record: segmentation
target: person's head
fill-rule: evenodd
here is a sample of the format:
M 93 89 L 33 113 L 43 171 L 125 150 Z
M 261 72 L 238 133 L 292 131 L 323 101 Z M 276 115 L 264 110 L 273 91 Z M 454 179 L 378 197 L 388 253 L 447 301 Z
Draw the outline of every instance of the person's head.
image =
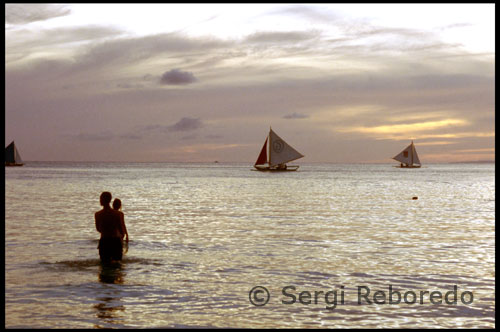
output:
M 102 194 L 100 196 L 100 203 L 102 206 L 106 206 L 110 204 L 112 197 L 112 196 L 110 192 L 102 192 Z
M 115 200 L 114 198 L 113 205 L 113 209 L 118 210 L 121 208 L 121 200 L 117 198 Z

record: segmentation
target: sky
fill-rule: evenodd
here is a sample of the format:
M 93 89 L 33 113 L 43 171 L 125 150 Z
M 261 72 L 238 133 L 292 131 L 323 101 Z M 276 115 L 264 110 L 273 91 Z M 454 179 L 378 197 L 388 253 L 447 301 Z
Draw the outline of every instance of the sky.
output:
M 14 140 L 24 161 L 202 162 L 255 162 L 270 128 L 305 157 L 295 162 L 354 163 L 396 163 L 392 158 L 413 141 L 422 163 L 433 163 L 494 160 L 495 118 L 495 4 L 478 4 L 69 4 L 5 4 L 5 146 Z

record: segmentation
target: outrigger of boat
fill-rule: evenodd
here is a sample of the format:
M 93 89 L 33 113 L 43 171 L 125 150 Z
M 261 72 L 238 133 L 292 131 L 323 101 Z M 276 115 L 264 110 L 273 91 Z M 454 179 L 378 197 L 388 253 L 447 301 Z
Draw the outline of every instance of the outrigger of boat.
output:
M 295 171 L 300 167 L 297 165 L 288 165 L 285 163 L 304 157 L 303 155 L 297 151 L 282 139 L 271 129 L 270 130 L 268 136 L 265 141 L 258 158 L 254 166 L 255 169 L 259 171 Z
M 273 167 L 258 165 L 254 165 L 255 168 L 260 171 L 295 171 L 300 167 L 297 165 L 291 165 L 289 166 L 285 164 L 281 164 Z

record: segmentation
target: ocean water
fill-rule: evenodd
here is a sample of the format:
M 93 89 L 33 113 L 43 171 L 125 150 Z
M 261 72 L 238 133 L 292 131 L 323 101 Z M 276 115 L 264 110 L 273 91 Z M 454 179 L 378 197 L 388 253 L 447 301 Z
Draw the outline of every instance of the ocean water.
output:
M 270 328 L 282 327 L 305 328 L 323 327 L 334 328 L 491 328 L 495 326 L 495 207 L 494 164 L 430 164 L 420 169 L 400 169 L 387 165 L 302 164 L 298 172 L 266 173 L 251 171 L 251 164 L 98 163 L 28 162 L 25 166 L 5 168 L 5 324 L 7 328 L 180 328 L 203 327 Z M 123 261 L 112 266 L 101 266 L 97 247 L 99 235 L 95 228 L 94 214 L 99 208 L 99 194 L 107 190 L 121 200 L 130 239 Z

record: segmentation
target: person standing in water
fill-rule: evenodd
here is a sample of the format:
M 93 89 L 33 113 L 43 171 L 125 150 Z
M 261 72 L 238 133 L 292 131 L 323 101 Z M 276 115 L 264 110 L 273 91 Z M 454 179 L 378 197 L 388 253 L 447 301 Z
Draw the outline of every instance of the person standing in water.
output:
M 102 234 L 99 243 L 99 254 L 100 258 L 103 263 L 109 263 L 114 260 L 118 261 L 122 259 L 122 233 L 121 218 L 119 213 L 110 207 L 112 196 L 110 192 L 103 192 L 100 196 L 100 203 L 103 208 L 95 213 L 95 223 L 97 231 Z
M 115 198 L 113 202 L 113 209 L 116 211 L 120 214 L 121 226 L 121 235 L 122 241 L 125 236 L 125 240 L 128 244 L 129 240 L 129 237 L 126 226 L 124 220 L 124 215 L 122 211 L 120 211 L 121 207 L 121 200 L 117 198 Z

